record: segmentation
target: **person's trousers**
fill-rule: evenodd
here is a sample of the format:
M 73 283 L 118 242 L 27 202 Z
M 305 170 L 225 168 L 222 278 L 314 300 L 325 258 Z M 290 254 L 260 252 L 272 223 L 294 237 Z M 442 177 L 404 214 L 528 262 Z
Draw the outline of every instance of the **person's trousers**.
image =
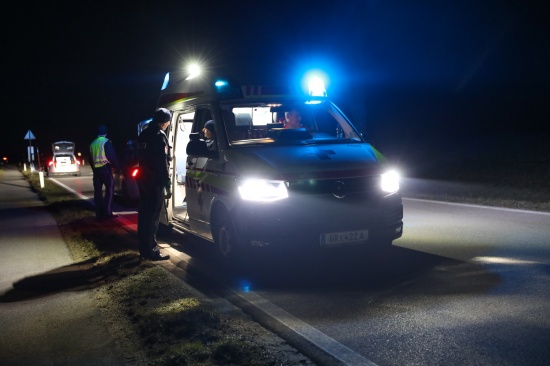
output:
M 156 236 L 159 224 L 160 215 L 164 198 L 164 187 L 156 184 L 151 184 L 147 182 L 138 181 L 139 192 L 140 194 L 138 212 L 138 236 L 140 255 L 145 258 L 151 258 L 158 254 L 159 249 L 157 245 Z
M 94 169 L 93 174 L 94 200 L 96 215 L 97 218 L 101 218 L 110 217 L 112 214 L 112 206 L 114 187 L 114 182 L 112 173 L 110 168 L 105 167 L 103 168 Z M 105 191 L 103 194 L 103 187 L 105 187 Z

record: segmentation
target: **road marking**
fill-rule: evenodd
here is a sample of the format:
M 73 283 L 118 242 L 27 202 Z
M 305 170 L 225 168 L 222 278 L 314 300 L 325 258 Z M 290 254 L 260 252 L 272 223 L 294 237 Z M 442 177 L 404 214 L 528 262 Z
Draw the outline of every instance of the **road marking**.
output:
M 550 215 L 550 212 L 539 211 L 535 211 L 519 209 L 508 208 L 493 206 L 480 205 L 463 203 L 442 201 L 434 200 L 423 199 L 413 198 L 407 198 L 403 197 L 403 201 L 418 201 L 449 205 L 469 207 L 505 211 L 520 213 L 535 214 L 546 215 Z
M 79 192 L 74 190 L 66 185 L 57 180 L 53 178 L 49 178 L 51 181 L 65 189 L 76 195 L 80 198 L 84 200 L 88 200 L 91 199 L 91 198 L 84 195 Z

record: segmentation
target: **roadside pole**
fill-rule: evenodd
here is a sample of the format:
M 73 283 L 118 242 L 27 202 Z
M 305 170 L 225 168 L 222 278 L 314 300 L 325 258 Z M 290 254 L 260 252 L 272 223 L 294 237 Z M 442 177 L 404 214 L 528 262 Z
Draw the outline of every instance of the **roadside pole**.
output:
M 24 140 L 28 140 L 29 141 L 28 152 L 28 159 L 31 172 L 34 172 L 34 158 L 35 154 L 34 153 L 34 149 L 32 145 L 32 140 L 36 139 L 35 135 L 33 134 L 31 130 L 30 131 L 29 129 L 24 138 Z

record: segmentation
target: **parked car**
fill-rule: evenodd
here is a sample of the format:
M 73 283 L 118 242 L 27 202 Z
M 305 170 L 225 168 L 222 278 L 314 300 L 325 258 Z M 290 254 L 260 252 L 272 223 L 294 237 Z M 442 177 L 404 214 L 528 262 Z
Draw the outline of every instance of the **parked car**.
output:
M 79 160 L 75 157 L 74 153 L 75 143 L 68 141 L 59 141 L 52 144 L 53 156 L 47 161 L 46 168 L 47 176 L 60 175 L 69 175 L 80 176 L 81 174 L 80 166 L 81 164 Z

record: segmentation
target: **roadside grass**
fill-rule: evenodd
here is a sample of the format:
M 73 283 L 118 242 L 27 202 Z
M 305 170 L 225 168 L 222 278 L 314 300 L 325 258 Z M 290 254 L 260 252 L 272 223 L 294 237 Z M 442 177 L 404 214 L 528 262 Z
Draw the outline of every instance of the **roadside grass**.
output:
M 95 277 L 101 278 L 95 290 L 99 305 L 107 316 L 114 334 L 125 342 L 118 342 L 130 363 L 138 365 L 281 365 L 302 364 L 302 362 L 291 362 L 276 349 L 262 342 L 262 336 L 243 321 L 218 312 L 209 301 L 162 268 L 149 261 L 139 260 L 136 236 L 109 220 L 98 222 L 92 207 L 46 178 L 42 189 L 38 173 L 22 172 L 34 190 L 49 209 L 58 224 L 60 231 L 72 254 L 75 262 L 92 266 Z
M 420 173 L 417 178 L 423 180 L 424 184 L 413 187 L 403 187 L 403 191 L 407 197 L 465 203 L 481 205 L 550 212 L 550 158 L 542 158 L 495 160 L 484 159 L 470 160 L 465 159 L 445 162 Z

